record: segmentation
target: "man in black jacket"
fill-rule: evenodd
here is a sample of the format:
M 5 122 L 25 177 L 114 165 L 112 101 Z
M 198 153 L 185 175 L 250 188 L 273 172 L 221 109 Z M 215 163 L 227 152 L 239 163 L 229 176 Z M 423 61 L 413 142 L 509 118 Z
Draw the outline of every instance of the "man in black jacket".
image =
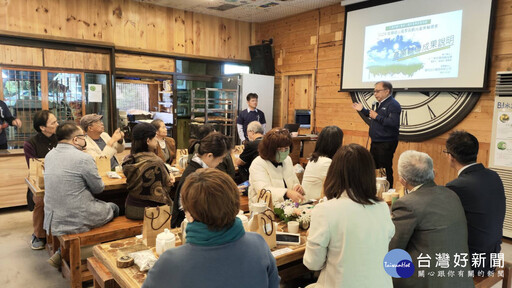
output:
M 477 138 L 468 132 L 462 131 L 456 131 L 451 133 L 446 143 L 446 150 L 442 151 L 448 155 L 452 167 L 458 170 L 458 177 L 445 186 L 454 191 L 460 199 L 464 209 L 467 221 L 468 231 L 468 243 L 470 258 L 474 258 L 473 254 L 481 254 L 477 258 L 483 260 L 479 264 L 472 267 L 475 272 L 476 277 L 479 270 L 485 272 L 491 270 L 495 270 L 491 267 L 491 253 L 499 253 L 501 249 L 501 242 L 506 203 L 503 184 L 501 179 L 497 173 L 484 167 L 481 163 L 476 163 L 479 146 Z
M 13 117 L 5 102 L 0 100 L 0 149 L 6 149 L 8 148 L 7 141 L 7 135 L 5 130 L 8 126 L 9 125 L 13 125 L 21 129 L 22 125 L 22 124 L 21 120 L 17 119 L 18 118 Z
M 374 159 L 377 168 L 385 168 L 386 172 L 386 176 L 391 188 L 393 187 L 393 171 L 392 167 L 394 154 L 398 144 L 401 108 L 400 104 L 392 97 L 393 91 L 392 83 L 385 81 L 380 81 L 375 84 L 374 95 L 377 101 L 372 107 L 372 111 L 364 108 L 361 103 L 353 103 L 353 108 L 360 112 L 367 117 L 371 118 L 369 132 L 369 136 L 372 141 L 370 151 Z

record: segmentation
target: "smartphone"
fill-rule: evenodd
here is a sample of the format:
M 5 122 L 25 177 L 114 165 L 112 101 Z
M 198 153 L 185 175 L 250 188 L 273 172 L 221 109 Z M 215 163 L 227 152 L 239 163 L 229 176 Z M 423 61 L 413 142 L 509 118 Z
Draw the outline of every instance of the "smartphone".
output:
M 301 241 L 300 238 L 300 234 L 292 233 L 281 232 L 277 232 L 276 235 L 276 240 L 277 244 L 290 245 L 300 245 Z

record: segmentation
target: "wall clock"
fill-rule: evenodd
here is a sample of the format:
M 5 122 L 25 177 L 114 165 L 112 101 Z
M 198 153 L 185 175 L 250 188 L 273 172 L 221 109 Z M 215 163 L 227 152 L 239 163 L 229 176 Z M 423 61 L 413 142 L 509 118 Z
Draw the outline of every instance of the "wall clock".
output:
M 469 114 L 479 99 L 481 93 L 467 92 L 396 92 L 395 99 L 401 104 L 402 110 L 401 118 L 400 135 L 399 139 L 403 141 L 420 142 L 437 136 L 451 129 Z M 362 103 L 365 108 L 371 109 L 373 102 L 376 100 L 372 91 L 365 92 L 351 92 L 352 101 Z M 369 119 L 360 112 L 358 113 L 367 124 L 371 123 Z

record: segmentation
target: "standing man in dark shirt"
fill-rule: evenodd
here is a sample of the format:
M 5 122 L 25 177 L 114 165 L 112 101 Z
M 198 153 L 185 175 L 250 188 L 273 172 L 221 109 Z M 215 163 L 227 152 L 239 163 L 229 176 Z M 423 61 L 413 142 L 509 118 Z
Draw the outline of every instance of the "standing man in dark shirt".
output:
M 480 254 L 483 263 L 477 267 L 472 265 L 476 277 L 479 271 L 487 272 L 494 269 L 490 267 L 491 261 L 491 253 L 499 253 L 501 250 L 501 243 L 506 206 L 506 202 L 503 183 L 499 175 L 495 172 L 484 167 L 481 163 L 477 163 L 477 156 L 479 148 L 479 144 L 477 138 L 468 132 L 462 131 L 452 132 L 446 142 L 446 150 L 443 151 L 449 156 L 451 166 L 458 171 L 458 177 L 447 184 L 446 187 L 454 191 L 460 199 L 466 216 L 468 233 L 468 246 L 470 255 L 469 258 L 473 258 L 473 254 Z
M 258 150 L 258 146 L 260 142 L 263 138 L 264 131 L 262 125 L 257 121 L 253 121 L 248 124 L 247 129 L 247 133 L 249 141 L 244 145 L 244 150 L 236 160 L 236 163 L 239 168 L 240 179 L 239 182 L 243 182 L 249 180 L 249 168 L 255 158 L 259 155 Z
M 265 130 L 266 122 L 264 113 L 256 108 L 258 104 L 258 95 L 255 93 L 249 93 L 246 98 L 247 100 L 248 108 L 242 111 L 239 115 L 237 119 L 237 128 L 240 140 L 243 145 L 248 141 L 247 128 L 248 124 L 254 121 L 257 121 L 262 124 L 263 130 Z
M 398 144 L 401 108 L 400 104 L 392 97 L 393 91 L 392 83 L 385 81 L 380 81 L 375 84 L 374 95 L 378 102 L 372 105 L 372 110 L 364 109 L 361 103 L 353 103 L 353 109 L 360 111 L 367 117 L 371 118 L 369 133 L 369 137 L 372 139 L 370 151 L 374 159 L 377 168 L 385 168 L 386 172 L 386 176 L 391 188 L 393 187 L 393 171 L 392 167 L 394 154 Z
M 22 125 L 22 124 L 21 120 L 17 119 L 18 118 L 13 117 L 5 102 L 0 100 L 0 149 L 6 149 L 8 148 L 7 143 L 7 137 L 5 129 L 9 125 L 13 126 L 13 125 L 21 129 Z

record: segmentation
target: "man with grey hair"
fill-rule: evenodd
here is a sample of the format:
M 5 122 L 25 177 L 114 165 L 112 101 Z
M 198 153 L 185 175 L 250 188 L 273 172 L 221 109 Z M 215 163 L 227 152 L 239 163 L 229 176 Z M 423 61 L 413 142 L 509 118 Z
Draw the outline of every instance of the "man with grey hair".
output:
M 394 184 L 393 171 L 393 159 L 398 143 L 400 123 L 401 107 L 399 103 L 394 99 L 393 92 L 393 87 L 391 83 L 387 81 L 380 81 L 375 84 L 373 93 L 377 101 L 373 102 L 371 110 L 364 108 L 361 103 L 353 103 L 353 108 L 361 113 L 365 116 L 370 118 L 369 136 L 371 140 L 370 152 L 373 156 L 376 168 L 384 168 L 386 172 L 386 177 L 392 189 Z
M 438 186 L 434 181 L 433 161 L 428 154 L 416 151 L 410 150 L 401 154 L 398 163 L 398 170 L 399 180 L 408 192 L 405 196 L 395 201 L 392 207 L 392 219 L 395 225 L 395 234 L 389 245 L 390 250 L 400 248 L 409 253 L 415 266 L 415 273 L 410 278 L 393 278 L 394 287 L 473 287 L 473 278 L 467 276 L 470 270 L 471 260 L 468 254 L 466 221 L 464 211 L 458 196 L 451 190 L 443 186 Z M 458 273 L 453 277 L 439 277 L 440 273 L 446 273 L 450 270 L 463 271 L 464 277 Z M 424 277 L 420 277 L 420 271 L 424 271 Z M 427 275 L 433 272 L 435 276 L 431 277 Z M 460 264 L 457 267 L 454 263 Z
M 261 140 L 263 139 L 264 129 L 261 123 L 257 121 L 253 121 L 248 124 L 247 129 L 247 135 L 250 141 L 244 145 L 244 150 L 236 160 L 236 163 L 239 168 L 240 179 L 236 182 L 243 182 L 249 180 L 249 168 L 255 158 L 259 155 L 258 150 L 258 146 Z

